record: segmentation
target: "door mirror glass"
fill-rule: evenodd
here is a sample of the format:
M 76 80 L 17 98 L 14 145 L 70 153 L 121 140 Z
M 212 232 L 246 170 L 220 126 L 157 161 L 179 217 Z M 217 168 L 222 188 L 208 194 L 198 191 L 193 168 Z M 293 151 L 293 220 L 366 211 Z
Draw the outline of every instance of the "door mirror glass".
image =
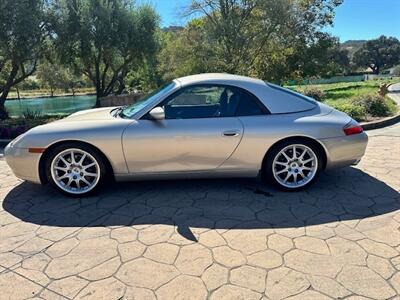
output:
M 165 118 L 165 113 L 163 108 L 161 107 L 154 107 L 149 113 L 149 115 L 153 118 L 151 119 L 158 120 L 164 120 Z

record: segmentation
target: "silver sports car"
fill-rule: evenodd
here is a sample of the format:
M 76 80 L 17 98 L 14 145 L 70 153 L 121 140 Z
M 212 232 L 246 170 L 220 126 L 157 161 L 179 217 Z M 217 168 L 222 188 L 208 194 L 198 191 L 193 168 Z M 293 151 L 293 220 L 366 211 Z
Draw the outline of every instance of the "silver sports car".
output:
M 94 109 L 77 112 L 64 119 L 34 128 L 12 141 L 5 149 L 5 159 L 17 177 L 37 183 L 49 183 L 67 195 L 82 196 L 96 191 L 113 177 L 118 181 L 144 179 L 218 177 L 256 177 L 260 175 L 265 180 L 285 190 L 298 190 L 309 186 L 324 169 L 356 164 L 364 154 L 367 143 L 367 136 L 356 122 L 345 114 L 305 96 L 284 88 L 256 79 L 226 74 L 201 74 L 177 79 L 167 84 L 130 106 Z

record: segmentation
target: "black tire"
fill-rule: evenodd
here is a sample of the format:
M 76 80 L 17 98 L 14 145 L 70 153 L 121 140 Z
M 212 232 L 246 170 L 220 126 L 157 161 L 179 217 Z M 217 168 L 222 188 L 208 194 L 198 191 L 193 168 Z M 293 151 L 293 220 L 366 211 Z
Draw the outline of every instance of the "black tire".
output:
M 84 144 L 73 142 L 69 142 L 60 145 L 51 150 L 48 154 L 45 161 L 45 171 L 46 177 L 49 183 L 57 190 L 63 194 L 70 197 L 79 198 L 88 196 L 97 193 L 102 187 L 106 181 L 107 171 L 107 167 L 101 154 L 94 148 Z M 99 167 L 99 179 L 93 188 L 88 191 L 84 192 L 78 194 L 66 191 L 59 187 L 54 180 L 51 173 L 51 166 L 52 162 L 57 155 L 63 151 L 68 149 L 77 149 L 82 150 L 90 154 L 96 161 Z
M 287 140 L 277 144 L 269 151 L 267 156 L 264 162 L 262 172 L 262 178 L 266 183 L 270 183 L 279 189 L 285 191 L 293 192 L 303 190 L 307 188 L 314 183 L 320 174 L 323 168 L 324 161 L 323 160 L 323 155 L 318 147 L 314 143 L 304 139 L 299 138 L 297 139 L 293 139 Z M 275 178 L 273 171 L 273 163 L 276 157 L 282 150 L 291 145 L 302 145 L 307 147 L 313 151 L 317 159 L 317 166 L 316 171 L 314 175 L 308 182 L 301 186 L 297 186 L 289 187 L 282 184 Z

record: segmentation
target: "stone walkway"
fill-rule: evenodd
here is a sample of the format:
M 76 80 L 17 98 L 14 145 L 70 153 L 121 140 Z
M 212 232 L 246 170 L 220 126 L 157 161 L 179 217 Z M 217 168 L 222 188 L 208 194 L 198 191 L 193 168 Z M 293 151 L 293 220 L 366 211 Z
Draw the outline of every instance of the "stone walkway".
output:
M 325 174 L 314 187 L 302 193 L 282 193 L 251 180 L 220 180 L 153 182 L 114 184 L 97 197 L 75 200 L 62 197 L 51 189 L 19 181 L 11 173 L 4 161 L 0 161 L 0 299 L 201 299 L 328 299 L 332 298 L 361 299 L 399 299 L 400 287 L 400 134 L 380 134 L 376 132 L 372 135 L 366 156 L 358 167 L 345 169 Z

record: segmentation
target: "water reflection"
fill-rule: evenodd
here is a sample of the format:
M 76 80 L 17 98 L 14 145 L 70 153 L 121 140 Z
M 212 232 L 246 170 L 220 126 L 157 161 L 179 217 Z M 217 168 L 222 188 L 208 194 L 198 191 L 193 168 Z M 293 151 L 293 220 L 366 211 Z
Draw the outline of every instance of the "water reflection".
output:
M 20 116 L 28 110 L 34 112 L 39 112 L 43 115 L 50 114 L 56 114 L 60 113 L 64 114 L 68 114 L 85 109 L 92 108 L 95 104 L 96 96 L 90 95 L 84 95 L 82 96 L 74 96 L 43 98 L 35 98 L 16 100 L 9 100 L 5 102 L 5 106 L 7 110 L 11 116 Z

